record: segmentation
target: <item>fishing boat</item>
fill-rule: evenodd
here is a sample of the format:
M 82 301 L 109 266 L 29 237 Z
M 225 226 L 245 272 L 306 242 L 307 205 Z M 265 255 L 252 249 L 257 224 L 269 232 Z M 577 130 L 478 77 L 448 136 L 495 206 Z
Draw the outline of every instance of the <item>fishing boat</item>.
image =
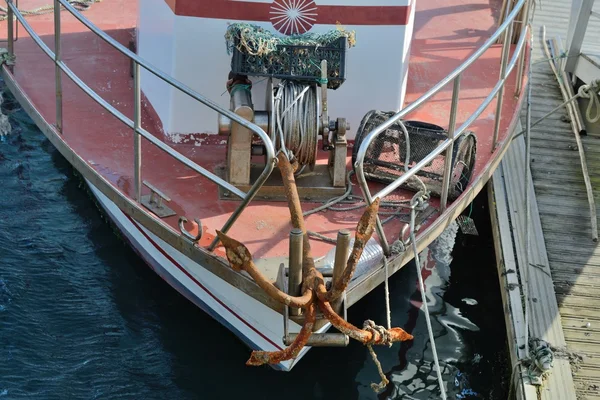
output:
M 311 347 L 346 346 L 351 338 L 370 346 L 411 339 L 410 333 L 390 326 L 347 321 L 346 311 L 408 263 L 457 219 L 489 180 L 508 147 L 522 101 L 528 61 L 528 0 L 144 0 L 53 0 L 7 0 L 1 28 L 7 48 L 2 53 L 2 75 L 6 85 L 48 139 L 83 177 L 100 205 L 129 243 L 154 271 L 179 292 L 236 334 L 253 352 L 248 365 L 267 364 L 278 370 L 289 371 Z

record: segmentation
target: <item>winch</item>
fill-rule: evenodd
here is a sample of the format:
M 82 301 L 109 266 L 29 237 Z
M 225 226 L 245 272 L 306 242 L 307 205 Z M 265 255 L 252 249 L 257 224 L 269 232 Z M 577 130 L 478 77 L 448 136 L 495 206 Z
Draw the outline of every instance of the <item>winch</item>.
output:
M 270 137 L 277 151 L 284 151 L 291 161 L 298 164 L 296 180 L 300 197 L 304 199 L 323 200 L 344 194 L 346 187 L 347 142 L 346 133 L 350 128 L 345 118 L 329 119 L 328 111 L 327 92 L 338 88 L 344 82 L 346 37 L 340 36 L 324 44 L 315 43 L 315 37 L 308 37 L 309 44 L 279 44 L 269 51 L 254 48 L 246 35 L 257 31 L 237 29 L 233 40 L 232 68 L 227 85 L 230 96 L 230 109 L 239 116 L 260 126 Z M 242 190 L 249 190 L 264 168 L 265 146 L 248 129 L 220 114 L 218 122 L 218 134 L 228 136 L 227 159 L 226 166 L 218 171 L 226 180 Z M 259 191 L 258 198 L 273 200 L 285 200 L 285 195 L 280 175 L 276 170 Z M 255 109 L 252 96 L 253 86 L 250 77 L 263 77 L 267 80 L 265 110 Z M 328 152 L 327 162 L 317 163 L 319 152 Z M 221 198 L 229 198 L 228 193 L 221 191 Z

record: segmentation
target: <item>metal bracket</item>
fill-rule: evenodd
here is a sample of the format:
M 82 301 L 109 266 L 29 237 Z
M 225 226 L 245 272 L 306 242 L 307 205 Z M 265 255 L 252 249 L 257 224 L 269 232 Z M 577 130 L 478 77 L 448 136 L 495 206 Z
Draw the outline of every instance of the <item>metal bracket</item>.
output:
M 163 200 L 169 202 L 172 200 L 158 189 L 145 180 L 144 179 L 143 184 L 151 190 L 151 194 L 142 196 L 140 203 L 161 218 L 164 218 L 172 216 L 177 214 L 171 209 L 167 206 L 163 204 Z
M 201 221 L 197 218 L 194 219 L 198 227 L 198 234 L 195 236 L 191 234 L 185 229 L 184 224 L 188 222 L 187 218 L 183 216 L 182 215 L 179 219 L 178 224 L 179 224 L 179 228 L 184 237 L 188 239 L 193 242 L 197 242 L 202 238 L 203 232 L 203 226 Z
M 310 347 L 346 347 L 349 343 L 349 336 L 342 333 L 312 333 L 306 345 Z M 289 307 L 285 304 L 283 313 L 284 325 L 284 333 L 282 341 L 283 341 L 284 345 L 289 346 L 294 342 L 298 334 L 289 332 Z M 344 292 L 342 296 L 343 318 L 347 321 L 346 292 Z
M 347 145 L 346 132 L 349 126 L 345 118 L 338 118 L 337 121 L 330 121 L 330 132 L 334 133 L 333 138 L 335 139 L 329 145 L 330 150 L 328 164 L 330 167 L 330 171 L 333 187 L 346 187 L 346 167 Z

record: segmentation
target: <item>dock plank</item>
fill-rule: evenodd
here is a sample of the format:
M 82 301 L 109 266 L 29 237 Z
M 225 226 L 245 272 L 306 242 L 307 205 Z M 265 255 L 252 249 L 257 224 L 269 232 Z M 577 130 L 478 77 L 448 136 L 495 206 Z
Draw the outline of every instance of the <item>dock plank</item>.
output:
M 531 130 L 531 170 L 541 229 L 540 233 L 545 245 L 549 270 L 552 277 L 562 330 L 568 351 L 575 353 L 584 359 L 572 365 L 573 380 L 578 399 L 600 399 L 600 248 L 591 239 L 591 225 L 586 191 L 576 143 L 569 123 L 563 122 L 567 112 L 563 109 Z M 545 25 L 547 38 L 557 37 L 566 40 L 571 3 L 559 0 L 547 0 L 536 10 L 533 22 L 534 42 L 532 76 L 532 121 L 540 117 L 563 102 L 557 83 L 541 46 L 541 28 Z M 597 134 L 592 133 L 582 138 L 596 205 L 600 204 L 600 145 Z M 590 19 L 583 52 L 592 52 L 600 49 L 600 42 L 596 40 L 600 31 L 600 20 Z M 560 395 L 555 394 L 553 398 L 562 399 Z
M 522 137 L 515 140 L 507 152 L 493 180 L 494 188 L 502 186 L 497 183 L 499 179 L 505 186 L 506 206 L 502 202 L 500 190 L 494 192 L 494 198 L 498 214 L 505 213 L 509 215 L 512 234 L 502 236 L 502 247 L 514 245 L 516 253 L 517 266 L 522 282 L 528 280 L 529 318 L 529 329 L 531 338 L 540 338 L 559 348 L 565 347 L 566 343 L 561 324 L 559 310 L 547 254 L 546 245 L 543 238 L 542 226 L 536 201 L 533 181 L 528 182 L 531 195 L 530 210 L 530 246 L 527 250 L 525 235 L 525 146 L 524 141 Z M 576 394 L 569 361 L 563 358 L 556 358 L 552 372 L 545 383 L 540 389 L 538 399 L 576 399 Z M 520 301 L 518 305 L 513 304 L 513 308 L 520 306 Z
M 501 241 L 502 237 L 512 237 L 506 194 L 505 182 L 503 178 L 502 164 L 500 165 L 488 186 L 488 197 L 490 204 L 490 211 L 497 263 L 498 274 L 500 282 L 502 300 L 505 313 L 505 324 L 507 328 L 510 357 L 513 368 L 518 369 L 521 376 L 525 372 L 519 361 L 525 357 L 525 322 L 524 311 L 521 305 L 522 296 L 519 279 L 517 273 L 517 261 L 512 242 Z M 524 379 L 518 381 L 517 396 L 518 400 L 537 400 L 537 390 Z

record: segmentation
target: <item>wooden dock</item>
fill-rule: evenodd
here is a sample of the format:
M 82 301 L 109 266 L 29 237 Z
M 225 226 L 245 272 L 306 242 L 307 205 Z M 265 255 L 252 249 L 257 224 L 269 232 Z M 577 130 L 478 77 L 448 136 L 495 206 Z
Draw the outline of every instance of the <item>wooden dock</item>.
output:
M 530 312 L 528 324 L 530 337 L 544 339 L 554 347 L 554 365 L 543 385 L 537 387 L 529 385 L 527 378 L 520 381 L 517 399 L 600 399 L 600 243 L 592 241 L 589 205 L 576 141 L 565 110 L 561 109 L 531 130 L 530 222 L 530 245 L 527 253 L 524 231 L 525 221 L 525 142 L 522 136 L 515 139 L 489 185 L 490 201 L 500 279 L 502 286 L 510 348 L 513 365 L 524 356 L 525 318 L 521 301 L 528 301 Z M 533 26 L 534 44 L 532 74 L 532 97 L 531 120 L 535 121 L 564 101 L 543 49 L 540 29 L 545 25 L 547 38 L 558 37 L 566 40 L 571 8 L 570 2 L 547 0 L 537 7 Z M 588 134 L 582 140 L 597 209 L 600 209 L 600 124 L 587 124 Z M 600 18 L 590 22 L 589 34 L 582 49 L 590 55 L 599 47 Z M 529 293 L 525 299 L 523 286 L 529 274 Z

